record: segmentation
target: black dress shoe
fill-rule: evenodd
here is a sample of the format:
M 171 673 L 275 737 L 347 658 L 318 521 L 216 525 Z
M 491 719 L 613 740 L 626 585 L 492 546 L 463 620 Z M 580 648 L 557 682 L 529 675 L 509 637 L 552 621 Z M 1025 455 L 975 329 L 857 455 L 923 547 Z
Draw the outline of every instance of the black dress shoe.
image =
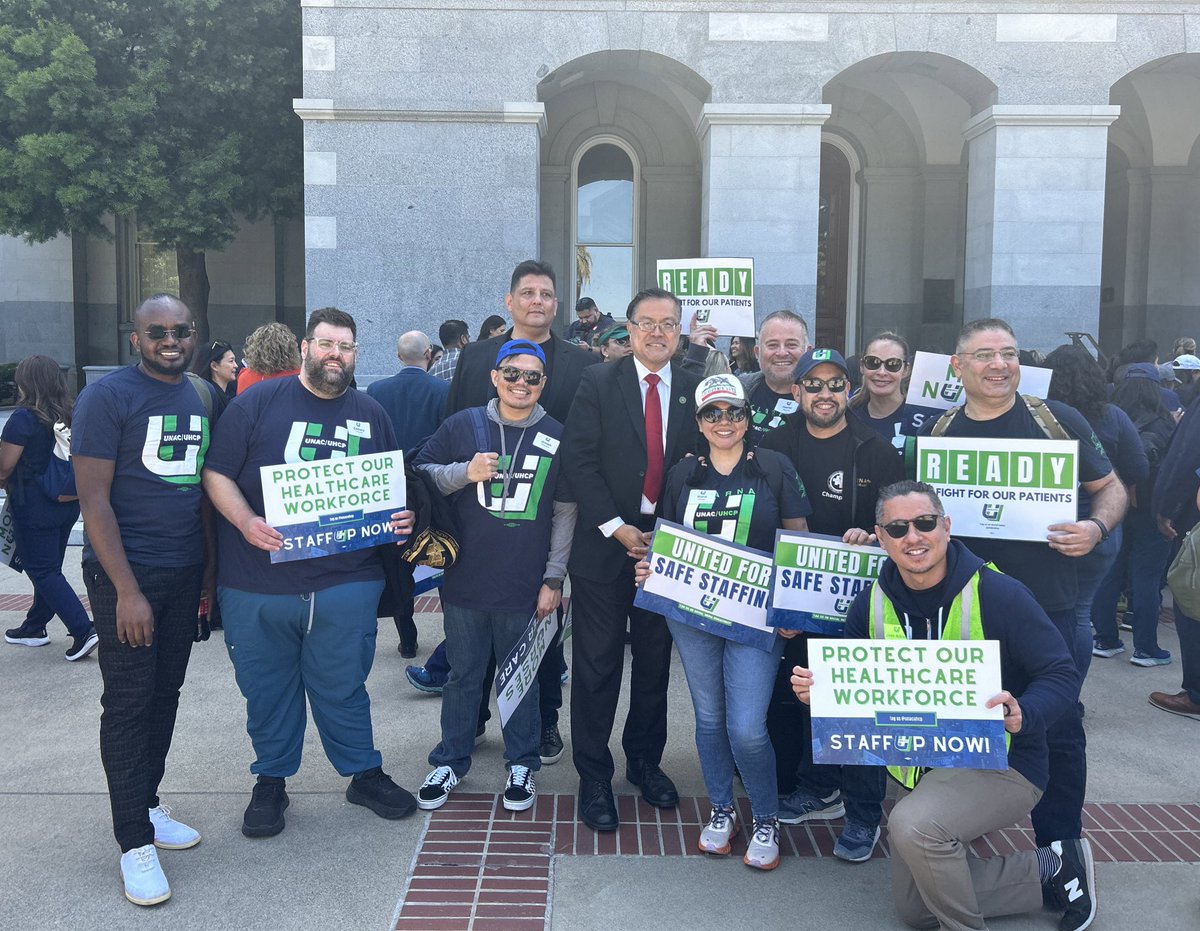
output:
M 677 806 L 679 798 L 675 785 L 656 764 L 632 761 L 627 765 L 626 777 L 628 781 L 640 788 L 643 799 L 650 805 L 660 808 L 669 808 Z
M 411 644 L 409 643 L 401 642 L 398 646 L 398 652 L 402 658 L 415 658 L 417 651 L 417 644 L 415 640 Z
M 580 820 L 596 832 L 611 832 L 617 829 L 619 823 L 611 783 L 594 780 L 581 779 L 578 798 Z

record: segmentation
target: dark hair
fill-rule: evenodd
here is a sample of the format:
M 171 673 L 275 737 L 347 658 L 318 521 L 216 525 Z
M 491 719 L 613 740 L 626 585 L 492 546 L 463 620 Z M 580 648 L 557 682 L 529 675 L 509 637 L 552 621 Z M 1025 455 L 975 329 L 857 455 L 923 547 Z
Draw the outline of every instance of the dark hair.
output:
M 438 337 L 442 344 L 447 345 L 453 344 L 458 342 L 465 336 L 469 336 L 469 328 L 465 321 L 454 319 L 447 319 L 439 326 Z
M 1121 378 L 1114 386 L 1110 402 L 1124 411 L 1139 428 L 1148 424 L 1158 418 L 1166 418 L 1168 422 L 1174 423 L 1163 400 L 1159 383 L 1146 377 Z
M 523 277 L 530 276 L 543 276 L 548 277 L 556 288 L 556 277 L 553 269 L 549 263 L 530 259 L 524 261 L 517 265 L 512 274 L 510 281 L 510 293 L 515 293 L 518 284 Z
M 196 350 L 191 371 L 207 381 L 213 382 L 211 365 L 223 358 L 226 352 L 234 352 L 231 344 L 222 340 L 211 340 Z
M 578 314 L 581 310 L 598 309 L 594 300 L 587 296 L 583 296 L 575 303 L 575 313 Z
M 62 422 L 69 426 L 71 421 L 71 402 L 68 392 L 65 377 L 58 362 L 52 358 L 44 355 L 33 355 L 22 360 L 15 369 L 14 380 L 17 390 L 17 404 L 31 410 L 40 421 L 52 428 L 56 422 Z
M 886 501 L 911 494 L 922 494 L 928 497 L 936 513 L 941 517 L 945 517 L 945 510 L 935 488 L 927 483 L 910 480 L 903 480 L 881 488 L 878 494 L 875 511 L 875 521 L 876 525 L 882 525 L 884 505 Z
M 636 310 L 642 302 L 653 299 L 666 299 L 673 302 L 677 317 L 682 318 L 681 304 L 678 298 L 670 291 L 656 287 L 644 288 L 636 293 L 627 308 L 626 316 L 629 321 L 634 321 Z
M 1122 374 L 1118 371 L 1125 366 L 1136 363 L 1154 363 L 1158 356 L 1158 347 L 1156 341 L 1149 339 L 1140 339 L 1132 342 L 1123 347 L 1110 358 L 1106 374 L 1109 381 L 1116 383 Z
M 906 365 L 911 359 L 911 350 L 909 344 L 902 336 L 893 331 L 883 331 L 874 336 L 864 344 L 863 355 L 872 343 L 879 341 L 885 341 L 892 342 L 900 346 Z M 854 409 L 864 406 L 870 401 L 869 392 L 865 389 L 857 391 L 848 403 L 848 407 Z M 901 382 L 901 392 L 902 404 L 908 388 L 909 376 L 905 375 Z M 862 384 L 865 380 L 861 368 L 861 355 L 854 358 L 854 362 L 860 369 L 857 383 Z M 852 363 L 847 359 L 848 366 Z
M 490 331 L 497 326 L 506 324 L 506 320 L 501 316 L 493 314 L 487 317 L 482 323 L 477 337 L 477 341 L 482 341 L 491 337 Z
M 1076 409 L 1091 423 L 1102 417 L 1106 396 L 1104 374 L 1099 365 L 1087 350 L 1079 346 L 1065 344 L 1058 347 L 1045 358 L 1045 365 L 1054 372 L 1047 397 L 1052 400 L 1060 401 Z
M 357 340 L 357 330 L 355 320 L 350 314 L 333 307 L 325 307 L 313 311 L 308 320 L 304 339 L 311 339 L 317 326 L 323 323 L 331 326 L 350 329 L 353 338 Z
M 962 349 L 968 339 L 977 333 L 990 330 L 999 330 L 1008 333 L 1016 343 L 1016 335 L 1011 326 L 1004 320 L 997 318 L 985 318 L 967 322 L 961 330 L 956 340 L 955 348 L 956 352 Z
M 758 332 L 761 337 L 762 328 L 768 323 L 777 320 L 799 324 L 804 330 L 806 335 L 806 340 L 809 336 L 809 331 L 807 323 L 802 316 L 790 310 L 782 309 L 769 314 L 758 324 Z

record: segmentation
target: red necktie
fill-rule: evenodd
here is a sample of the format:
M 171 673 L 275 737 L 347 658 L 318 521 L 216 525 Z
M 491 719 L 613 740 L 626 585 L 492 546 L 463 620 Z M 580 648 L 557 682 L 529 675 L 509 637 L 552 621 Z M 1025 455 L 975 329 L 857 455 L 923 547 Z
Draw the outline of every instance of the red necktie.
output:
M 662 408 L 657 386 L 661 380 L 657 374 L 651 373 L 644 378 L 648 386 L 645 401 L 645 427 L 647 447 L 647 464 L 642 493 L 651 504 L 656 504 L 662 487 L 664 462 Z

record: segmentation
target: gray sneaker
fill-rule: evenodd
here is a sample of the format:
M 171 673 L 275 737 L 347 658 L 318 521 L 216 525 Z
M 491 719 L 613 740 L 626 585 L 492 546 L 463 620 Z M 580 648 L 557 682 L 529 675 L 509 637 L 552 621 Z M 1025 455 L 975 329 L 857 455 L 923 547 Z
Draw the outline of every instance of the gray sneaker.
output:
M 854 822 L 848 822 L 834 849 L 834 856 L 849 862 L 863 862 L 870 859 L 880 835 L 880 828 L 877 826 L 873 828 Z
M 774 870 L 779 864 L 779 820 L 773 817 L 755 819 L 750 841 L 743 859 L 744 864 L 753 868 L 767 871 Z
M 778 821 L 785 824 L 797 824 L 809 821 L 824 820 L 833 820 L 844 816 L 845 808 L 839 791 L 824 799 L 808 794 L 798 788 L 785 800 L 779 804 Z

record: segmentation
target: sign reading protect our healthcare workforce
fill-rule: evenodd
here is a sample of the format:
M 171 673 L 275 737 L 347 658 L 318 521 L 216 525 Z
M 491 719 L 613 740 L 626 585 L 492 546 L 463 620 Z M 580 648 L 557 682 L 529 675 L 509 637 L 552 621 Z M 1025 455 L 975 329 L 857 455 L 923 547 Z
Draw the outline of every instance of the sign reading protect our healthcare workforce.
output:
M 906 402 L 914 407 L 924 409 L 920 412 L 926 417 L 965 403 L 963 388 L 950 363 L 951 356 L 942 354 L 919 351 L 914 355 Z M 1023 394 L 1045 399 L 1048 393 L 1052 370 L 1021 364 L 1019 391 Z
M 775 627 L 838 636 L 844 629 L 847 612 L 854 598 L 876 578 L 888 556 L 877 546 L 855 546 L 843 543 L 840 538 L 797 531 L 778 530 L 776 534 L 774 579 L 768 613 L 768 623 Z
M 1078 441 L 917 437 L 917 479 L 936 488 L 956 535 L 1027 541 L 1046 541 L 1048 525 L 1076 521 L 1078 469 Z
M 1002 705 L 987 709 L 984 704 L 1001 691 L 998 641 L 929 641 L 850 639 L 811 640 L 808 660 L 814 676 L 811 697 L 813 756 L 817 764 L 874 765 L 1003 769 L 1008 765 Z
M 531 618 L 524 633 L 497 670 L 496 680 L 497 706 L 502 728 L 506 725 L 513 712 L 525 698 L 537 676 L 538 668 L 553 639 L 557 622 L 557 612 L 551 612 L 539 620 L 535 613 Z
M 767 604 L 772 575 L 772 560 L 769 554 L 735 544 L 659 519 L 656 524 L 648 557 L 652 575 L 639 587 L 634 603 L 642 608 L 716 635 L 770 651 L 775 640 L 775 630 L 767 625 Z
M 390 451 L 363 455 L 260 467 L 266 522 L 284 536 L 283 548 L 270 555 L 272 563 L 314 558 L 395 542 L 390 514 L 404 509 L 406 492 L 402 451 Z
M 714 326 L 722 336 L 755 336 L 753 258 L 703 258 L 698 259 L 664 259 L 657 262 L 657 277 L 659 286 L 674 293 L 681 302 L 683 323 L 686 328 L 694 313 L 697 323 Z

